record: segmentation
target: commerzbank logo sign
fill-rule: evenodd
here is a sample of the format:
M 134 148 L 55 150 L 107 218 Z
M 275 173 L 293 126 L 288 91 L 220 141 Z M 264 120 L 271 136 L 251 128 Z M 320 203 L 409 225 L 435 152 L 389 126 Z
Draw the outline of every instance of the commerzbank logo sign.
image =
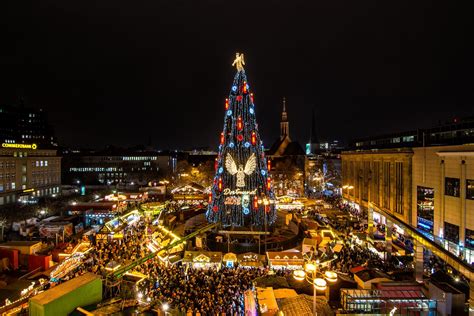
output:
M 25 149 L 31 149 L 36 150 L 37 148 L 37 144 L 33 143 L 34 144 L 24 144 L 6 143 L 2 143 L 2 147 L 5 148 Z

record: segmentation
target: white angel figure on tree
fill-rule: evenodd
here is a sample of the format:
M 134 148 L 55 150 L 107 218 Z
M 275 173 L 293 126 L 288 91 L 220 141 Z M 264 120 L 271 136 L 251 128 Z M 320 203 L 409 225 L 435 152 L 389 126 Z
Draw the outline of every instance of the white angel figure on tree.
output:
M 245 167 L 242 165 L 237 166 L 236 162 L 235 162 L 230 153 L 227 153 L 225 164 L 226 168 L 231 175 L 237 175 L 237 181 L 236 186 L 240 188 L 245 186 L 245 175 L 251 175 L 255 171 L 256 167 L 256 157 L 254 153 L 250 156 L 245 164 Z

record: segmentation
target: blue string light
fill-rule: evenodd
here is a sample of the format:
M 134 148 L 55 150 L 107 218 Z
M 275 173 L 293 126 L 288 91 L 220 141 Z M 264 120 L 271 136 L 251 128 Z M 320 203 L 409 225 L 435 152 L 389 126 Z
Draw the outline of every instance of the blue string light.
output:
M 224 138 L 223 145 L 219 145 L 219 152 L 217 162 L 217 171 L 213 186 L 211 188 L 211 201 L 206 212 L 206 219 L 211 222 L 220 222 L 223 227 L 234 226 L 248 226 L 253 225 L 261 228 L 265 222 L 270 225 L 276 221 L 275 196 L 271 188 L 267 187 L 266 179 L 268 174 L 266 160 L 264 154 L 264 148 L 258 132 L 258 125 L 256 121 L 253 97 L 250 93 L 248 83 L 244 90 L 244 85 L 247 81 L 245 71 L 239 71 L 235 76 L 224 117 L 223 132 Z M 244 168 L 251 155 L 256 155 L 256 165 L 254 171 L 244 176 L 244 183 L 237 186 L 238 180 L 236 171 L 232 175 L 227 168 L 226 158 L 231 155 L 237 169 Z M 265 199 L 270 203 L 259 203 L 255 206 L 255 199 L 261 200 Z M 243 127 L 237 129 L 238 118 L 242 119 Z M 256 146 L 251 146 L 250 139 L 254 140 L 251 133 L 256 139 Z M 217 187 L 220 179 L 222 188 Z M 249 193 L 230 193 L 239 191 Z

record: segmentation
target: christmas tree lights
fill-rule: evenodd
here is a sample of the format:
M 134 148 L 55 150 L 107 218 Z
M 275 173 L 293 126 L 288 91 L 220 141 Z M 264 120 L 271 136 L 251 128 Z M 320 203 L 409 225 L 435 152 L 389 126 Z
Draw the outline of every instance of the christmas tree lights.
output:
M 223 131 L 219 136 L 220 143 L 215 166 L 216 173 L 209 198 L 209 204 L 206 216 L 209 222 L 220 222 L 224 227 L 233 226 L 262 226 L 266 224 L 270 225 L 274 223 L 276 218 L 275 199 L 272 187 L 272 182 L 267 169 L 269 162 L 265 157 L 263 150 L 263 145 L 258 132 L 255 114 L 254 96 L 250 91 L 245 72 L 241 64 L 237 64 L 237 70 L 229 96 L 225 101 L 225 110 Z

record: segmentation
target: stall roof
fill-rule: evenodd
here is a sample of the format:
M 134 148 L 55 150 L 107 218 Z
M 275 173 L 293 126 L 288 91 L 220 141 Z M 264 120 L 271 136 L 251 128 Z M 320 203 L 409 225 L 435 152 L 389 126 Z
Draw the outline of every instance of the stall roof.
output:
M 278 306 L 273 290 L 273 288 L 269 287 L 265 288 L 261 288 L 257 287 L 257 297 L 259 306 L 262 307 L 264 304 L 268 309 L 268 311 L 273 311 L 275 312 L 279 310 Z
M 269 260 L 299 260 L 303 261 L 303 254 L 300 252 L 292 252 L 286 251 L 284 252 L 267 252 L 267 256 Z
M 360 279 L 365 282 L 369 280 L 380 278 L 385 278 L 390 279 L 390 276 L 380 271 L 373 269 L 365 269 L 355 273 L 356 276 Z
M 186 251 L 183 258 L 183 262 L 204 262 L 217 263 L 222 262 L 222 252 L 199 251 Z
M 41 305 L 45 305 L 47 304 L 80 287 L 95 280 L 100 278 L 99 276 L 93 273 L 87 273 L 83 275 L 72 279 L 66 282 L 52 288 L 37 295 L 30 299 L 31 300 L 36 302 Z

